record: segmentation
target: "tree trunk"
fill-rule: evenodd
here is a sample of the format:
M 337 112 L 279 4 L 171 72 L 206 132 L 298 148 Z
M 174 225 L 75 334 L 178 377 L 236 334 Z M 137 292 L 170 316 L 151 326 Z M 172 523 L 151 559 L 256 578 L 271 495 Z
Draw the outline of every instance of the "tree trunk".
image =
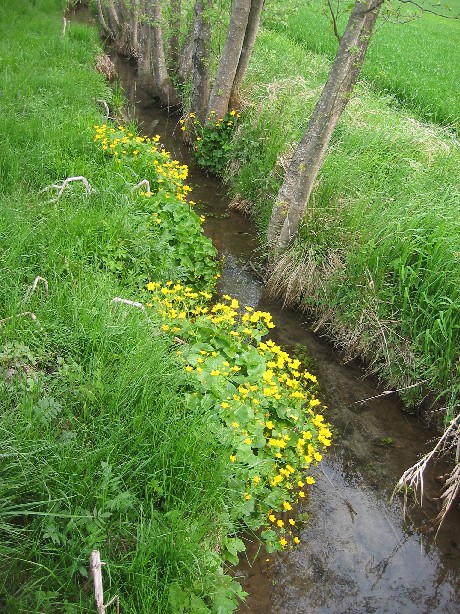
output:
M 268 231 L 268 246 L 272 256 L 284 251 L 288 246 L 293 236 L 297 233 L 301 221 L 305 214 L 314 183 L 324 160 L 328 145 L 334 129 L 349 99 L 358 77 L 383 0 L 357 0 L 354 7 L 343 35 L 326 84 L 311 116 L 307 130 L 294 155 L 280 189 L 273 209 Z
M 96 6 L 98 15 L 98 19 L 103 33 L 104 33 L 104 35 L 112 39 L 114 36 L 114 34 L 107 24 L 104 15 L 101 4 L 101 0 L 96 0 Z
M 158 98 L 161 104 L 168 107 L 174 107 L 179 105 L 179 99 L 170 78 L 167 70 L 163 42 L 163 37 L 161 23 L 161 9 L 160 0 L 146 0 L 145 5 L 147 12 L 147 16 L 150 27 L 151 65 L 153 76 L 153 88 L 152 95 Z
M 185 40 L 182 50 L 180 54 L 180 58 L 178 70 L 178 78 L 180 83 L 186 83 L 189 79 L 191 75 L 192 71 L 192 64 L 193 42 L 193 21 L 192 24 Z
M 234 99 L 241 86 L 245 76 L 246 72 L 253 50 L 260 22 L 261 15 L 264 3 L 264 0 L 252 0 L 248 21 L 241 53 L 236 73 L 233 84 L 231 95 L 231 100 Z
M 194 10 L 193 28 L 192 73 L 191 96 L 191 111 L 196 114 L 201 123 L 205 121 L 210 92 L 210 56 L 211 26 L 209 17 L 206 13 L 212 6 L 212 0 L 195 1 Z
M 150 25 L 147 21 L 146 16 L 146 0 L 142 0 L 140 8 L 140 15 L 141 19 L 138 28 L 138 74 L 141 86 L 149 93 L 153 95 L 154 91 L 154 82 L 152 66 L 152 56 L 151 33 Z
M 233 0 L 228 31 L 226 40 L 212 89 L 209 102 L 207 116 L 214 112 L 217 118 L 223 117 L 228 110 L 231 93 L 233 88 L 233 84 L 239 61 L 245 36 L 251 4 L 251 0 Z
M 169 39 L 169 56 L 174 73 L 178 72 L 180 60 L 180 41 L 181 19 L 181 0 L 170 0 L 171 18 L 171 29 L 172 33 Z

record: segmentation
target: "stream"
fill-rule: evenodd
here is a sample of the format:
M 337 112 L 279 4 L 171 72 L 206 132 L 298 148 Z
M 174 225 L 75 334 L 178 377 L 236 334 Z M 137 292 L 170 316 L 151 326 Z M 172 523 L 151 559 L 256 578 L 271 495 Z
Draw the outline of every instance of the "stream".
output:
M 441 463 L 425 477 L 424 509 L 412 505 L 404 516 L 401 497 L 390 498 L 395 484 L 404 470 L 428 450 L 436 434 L 403 410 L 400 402 L 391 395 L 380 396 L 377 384 L 364 376 L 359 364 L 341 364 L 339 355 L 327 340 L 312 332 L 302 315 L 265 296 L 263 286 L 252 273 L 248 264 L 257 252 L 256 236 L 248 219 L 228 209 L 228 198 L 220 181 L 203 173 L 195 166 L 182 142 L 179 117 L 169 116 L 137 85 L 136 69 L 124 59 L 113 55 L 113 60 L 128 100 L 130 117 L 138 119 L 140 134 L 161 134 L 161 142 L 174 158 L 190 166 L 189 180 L 198 212 L 206 217 L 204 228 L 224 259 L 218 292 L 233 295 L 242 303 L 271 313 L 276 325 L 272 338 L 288 350 L 300 344 L 306 348 L 320 383 L 321 397 L 329 408 L 325 414 L 334 431 L 333 445 L 321 464 L 316 484 L 300 510 L 310 518 L 300 533 L 301 543 L 297 549 L 268 555 L 256 540 L 247 536 L 249 550 L 232 571 L 249 594 L 247 601 L 239 607 L 239 614 L 352 613 L 457 613 L 460 608 L 460 515 L 458 508 L 449 514 L 435 540 L 429 519 L 436 516 L 440 504 L 432 499 L 441 486 L 434 478 L 447 470 Z

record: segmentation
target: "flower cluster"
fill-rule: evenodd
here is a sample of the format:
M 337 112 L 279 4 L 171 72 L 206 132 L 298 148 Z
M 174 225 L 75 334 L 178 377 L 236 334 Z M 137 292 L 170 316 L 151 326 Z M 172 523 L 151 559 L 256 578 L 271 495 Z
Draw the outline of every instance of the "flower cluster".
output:
M 271 340 L 262 340 L 274 325 L 270 314 L 247 307 L 241 309 L 237 299 L 227 296 L 212 306 L 210 292 L 200 291 L 170 281 L 164 285 L 149 283 L 148 288 L 152 294 L 149 305 L 163 321 L 162 330 L 182 340 L 178 353 L 184 362 L 184 370 L 194 376 L 189 402 L 199 404 L 213 416 L 217 435 L 229 451 L 229 469 L 235 498 L 230 513 L 235 520 L 241 520 L 252 529 L 263 528 L 262 535 L 269 549 L 283 548 L 299 543 L 293 506 L 306 497 L 308 487 L 316 482 L 312 472 L 322 458 L 322 451 L 331 444 L 331 432 L 320 411 L 323 407 L 316 396 L 316 377 L 301 367 L 300 361 L 292 357 Z
M 129 195 L 129 202 L 139 213 L 139 224 L 143 224 L 144 244 L 143 256 L 150 251 L 148 246 L 152 246 L 152 261 L 147 262 L 146 267 L 155 273 L 155 277 L 165 281 L 172 275 L 198 287 L 205 288 L 213 287 L 216 276 L 216 251 L 209 238 L 205 237 L 202 230 L 203 216 L 198 216 L 193 209 L 194 202 L 186 199 L 192 188 L 185 183 L 188 173 L 188 167 L 171 158 L 170 153 L 161 148 L 159 135 L 152 137 L 138 136 L 123 126 L 111 127 L 105 124 L 96 127 L 94 141 L 99 144 L 104 152 L 111 156 L 117 168 L 117 173 L 126 177 L 127 185 L 133 181 L 133 172 L 137 178 L 138 186 L 132 186 Z M 141 285 L 145 285 L 145 277 Z
M 224 117 L 218 118 L 213 110 L 207 118 L 203 126 L 197 119 L 194 113 L 190 113 L 180 121 L 181 125 L 181 129 L 184 133 L 188 133 L 188 140 L 192 142 L 195 156 L 200 166 L 206 168 L 216 174 L 221 174 L 228 161 L 231 148 L 231 140 L 240 114 L 233 109 L 227 112 Z
M 174 197 L 184 202 L 192 188 L 184 183 L 188 175 L 188 165 L 182 165 L 176 160 L 172 160 L 169 152 L 164 150 L 159 144 L 160 136 L 149 137 L 136 135 L 128 129 L 121 125 L 116 128 L 103 125 L 94 127 L 96 132 L 94 140 L 100 142 L 102 150 L 113 156 L 118 163 L 122 163 L 123 157 L 129 163 L 135 172 L 142 170 L 142 178 L 149 180 L 150 190 L 142 194 L 148 196 L 161 192 L 165 198 Z M 195 203 L 189 202 L 190 206 Z

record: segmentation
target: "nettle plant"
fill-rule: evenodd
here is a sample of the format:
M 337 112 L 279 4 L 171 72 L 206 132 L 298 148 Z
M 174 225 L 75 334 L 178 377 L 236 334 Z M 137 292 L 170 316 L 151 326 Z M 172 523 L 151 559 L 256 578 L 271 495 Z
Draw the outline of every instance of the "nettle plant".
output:
M 193 209 L 195 202 L 187 199 L 192 188 L 185 183 L 188 173 L 188 167 L 171 158 L 170 154 L 159 145 L 160 136 L 156 135 L 152 138 L 136 135 L 124 126 L 112 127 L 105 125 L 95 126 L 96 133 L 94 139 L 108 155 L 112 157 L 119 173 L 126 174 L 128 184 L 133 176 L 142 180 L 135 186 L 131 186 L 130 200 L 139 214 L 139 219 L 146 220 L 145 227 L 146 240 L 154 247 L 151 259 L 155 261 L 154 269 L 157 278 L 166 281 L 173 273 L 176 278 L 200 288 L 208 288 L 217 275 L 216 250 L 209 239 L 204 235 L 201 226 L 205 218 L 196 214 Z
M 177 353 L 184 363 L 184 368 L 191 376 L 188 403 L 198 406 L 211 417 L 211 425 L 220 443 L 228 449 L 229 489 L 232 499 L 228 512 L 234 527 L 244 526 L 254 530 L 262 529 L 261 534 L 269 551 L 290 547 L 301 542 L 296 531 L 295 505 L 305 498 L 309 486 L 315 483 L 312 471 L 322 459 L 322 453 L 331 443 L 331 432 L 321 412 L 325 407 L 316 396 L 317 378 L 302 368 L 299 360 L 292 358 L 271 340 L 262 340 L 274 326 L 270 314 L 245 307 L 242 311 L 237 300 L 225 295 L 221 302 L 211 305 L 211 293 L 168 281 L 165 285 L 154 282 L 147 284 L 152 297 L 148 305 L 163 322 L 161 329 L 181 343 Z M 232 540 L 227 548 L 229 561 L 236 557 L 236 550 L 245 548 L 240 540 Z
M 184 118 L 180 120 L 182 132 L 188 132 L 187 139 L 193 143 L 193 149 L 195 157 L 199 165 L 217 175 L 221 174 L 229 160 L 229 156 L 232 148 L 231 142 L 236 125 L 240 115 L 234 109 L 229 111 L 221 118 L 217 118 L 213 110 L 207 118 L 207 121 L 203 125 L 199 122 L 194 113 L 190 113 Z

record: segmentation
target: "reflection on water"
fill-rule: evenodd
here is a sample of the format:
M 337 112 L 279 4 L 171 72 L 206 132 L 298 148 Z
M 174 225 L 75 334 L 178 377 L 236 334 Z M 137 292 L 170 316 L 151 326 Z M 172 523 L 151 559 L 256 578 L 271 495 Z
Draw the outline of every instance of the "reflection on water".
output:
M 311 333 L 299 314 L 265 298 L 262 285 L 253 277 L 245 263 L 256 255 L 256 242 L 247 220 L 233 212 L 227 213 L 227 199 L 220 183 L 194 167 L 182 142 L 177 117 L 167 118 L 137 86 L 135 71 L 122 60 L 117 60 L 117 67 L 131 104 L 131 110 L 145 133 L 159 133 L 166 149 L 191 168 L 190 184 L 194 187 L 193 198 L 207 218 L 205 230 L 224 257 L 219 291 L 237 297 L 241 303 L 271 312 L 277 327 L 273 336 L 278 343 L 292 347 L 299 343 L 304 344 L 315 362 L 322 388 L 322 397 L 329 406 L 328 415 L 335 432 L 335 442 L 305 508 L 311 518 L 301 535 L 302 541 L 299 549 L 277 555 L 261 554 L 254 560 L 260 546 L 254 543 L 250 549 L 251 565 L 242 560 L 236 571 L 250 596 L 247 603 L 241 606 L 240 613 L 270 614 L 281 613 L 406 613 L 458 612 L 460 600 L 459 571 L 460 555 L 459 512 L 451 513 L 435 542 L 432 533 L 423 533 L 430 526 L 424 514 L 434 518 L 437 511 L 436 503 L 429 503 L 423 512 L 415 510 L 405 523 L 399 499 L 390 502 L 391 490 L 401 473 L 428 449 L 425 442 L 435 436 L 413 417 L 403 413 L 397 402 L 385 395 L 362 404 L 357 401 L 377 395 L 375 384 L 364 378 L 358 367 L 341 365 L 333 349 L 326 341 Z M 430 498 L 439 487 L 432 472 L 426 479 L 426 499 Z

